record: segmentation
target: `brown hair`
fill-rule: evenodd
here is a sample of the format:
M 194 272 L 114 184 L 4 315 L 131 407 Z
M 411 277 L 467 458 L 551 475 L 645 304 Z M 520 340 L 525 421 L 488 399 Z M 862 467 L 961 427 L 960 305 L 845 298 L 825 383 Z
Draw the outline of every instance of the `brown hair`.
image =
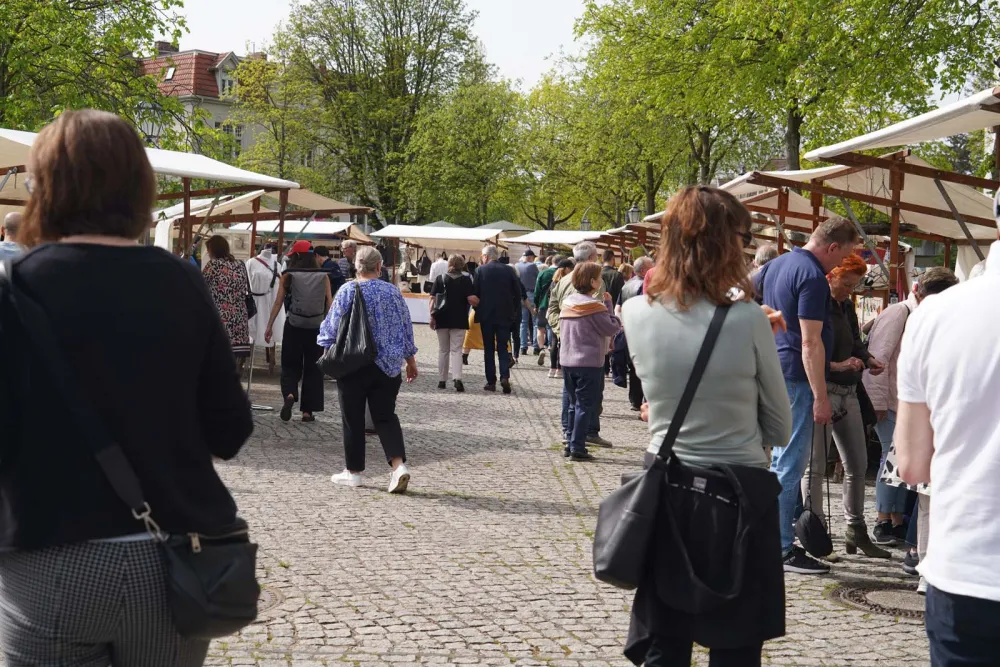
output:
M 214 235 L 206 241 L 206 248 L 211 258 L 216 259 L 226 259 L 230 260 L 234 259 L 231 253 L 229 244 L 227 240 L 224 236 Z
M 564 277 L 573 271 L 574 264 L 573 260 L 568 258 L 560 261 L 557 269 L 553 276 L 552 284 L 554 285 L 561 281 Z
M 572 276 L 572 285 L 579 293 L 590 294 L 594 291 L 592 284 L 595 279 L 600 279 L 602 274 L 602 268 L 599 264 L 592 262 L 585 262 L 577 265 L 573 271 Z
M 931 267 L 918 277 L 918 289 L 921 296 L 924 297 L 939 293 L 958 284 L 959 280 L 952 270 L 946 267 Z
M 843 246 L 849 244 L 857 243 L 860 239 L 858 232 L 853 223 L 844 217 L 835 215 L 822 222 L 814 231 L 811 238 L 823 246 L 837 244 Z
M 634 277 L 635 273 L 633 265 L 628 263 L 623 263 L 618 269 L 621 274 L 626 281 L 630 280 Z
M 32 183 L 32 191 L 25 209 L 25 219 L 21 237 L 27 246 L 71 236 L 87 234 L 135 239 L 152 224 L 152 206 L 155 198 L 156 181 L 142 143 L 134 129 L 118 116 L 97 110 L 65 111 L 40 132 L 30 151 L 28 168 Z
M 749 233 L 751 225 L 751 215 L 730 192 L 707 186 L 692 186 L 684 189 L 671 198 L 661 220 L 662 238 L 656 262 L 656 268 L 647 290 L 650 300 L 663 296 L 674 300 L 680 310 L 687 310 L 696 299 L 703 298 L 716 305 L 729 304 L 731 300 L 728 294 L 733 288 L 742 290 L 748 299 L 752 296 L 752 289 L 746 269 L 741 235 Z
M 448 260 L 448 270 L 460 274 L 466 270 L 466 260 L 462 255 L 454 254 Z

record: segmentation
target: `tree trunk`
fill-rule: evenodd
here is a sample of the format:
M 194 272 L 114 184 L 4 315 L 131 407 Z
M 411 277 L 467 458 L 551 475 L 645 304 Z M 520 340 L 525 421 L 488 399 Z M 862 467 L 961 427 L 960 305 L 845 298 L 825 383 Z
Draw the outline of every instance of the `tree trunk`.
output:
M 801 167 L 800 152 L 801 142 L 801 128 L 804 118 L 796 100 L 787 110 L 787 116 L 785 132 L 786 166 L 786 170 L 799 170 Z
M 712 155 L 713 147 L 712 142 L 711 129 L 698 131 L 698 136 L 700 144 L 699 167 L 700 167 L 699 184 L 708 185 L 713 177 L 712 162 Z
M 645 186 L 646 206 L 646 216 L 651 215 L 656 212 L 656 188 L 654 167 L 651 162 L 647 162 L 645 172 L 646 182 Z
M 554 206 L 550 204 L 547 209 L 546 228 L 549 230 L 554 230 L 556 226 L 556 223 Z

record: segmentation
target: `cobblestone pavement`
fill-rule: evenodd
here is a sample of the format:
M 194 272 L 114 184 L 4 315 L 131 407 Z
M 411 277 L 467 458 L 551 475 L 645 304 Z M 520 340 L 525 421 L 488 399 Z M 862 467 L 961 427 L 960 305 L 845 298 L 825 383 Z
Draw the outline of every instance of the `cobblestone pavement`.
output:
M 608 386 L 602 432 L 617 445 L 611 450 L 596 450 L 599 462 L 567 463 L 558 444 L 559 385 L 529 356 L 513 371 L 514 395 L 483 393 L 482 354 L 474 351 L 466 373 L 466 394 L 437 390 L 436 339 L 425 326 L 417 326 L 420 378 L 401 392 L 399 406 L 413 478 L 407 496 L 390 496 L 384 491 L 390 477 L 376 437 L 369 440 L 368 467 L 362 489 L 333 487 L 328 478 L 344 466 L 336 384 L 327 383 L 327 408 L 313 424 L 280 422 L 276 412 L 258 412 L 256 433 L 237 458 L 219 467 L 260 545 L 261 580 L 276 605 L 241 634 L 213 644 L 208 665 L 542 665 L 580 667 L 630 664 L 621 656 L 632 596 L 592 579 L 591 542 L 599 500 L 615 487 L 620 473 L 639 466 L 646 439 L 644 426 L 628 408 L 626 391 Z M 902 552 L 896 550 L 890 563 L 848 556 L 826 577 L 787 576 L 788 636 L 767 644 L 765 663 L 776 665 L 927 665 L 923 622 L 851 609 L 825 597 L 839 583 L 877 580 L 915 585 L 899 568 Z M 278 406 L 276 380 L 258 372 L 254 402 Z M 707 664 L 705 653 L 699 652 L 695 663 Z

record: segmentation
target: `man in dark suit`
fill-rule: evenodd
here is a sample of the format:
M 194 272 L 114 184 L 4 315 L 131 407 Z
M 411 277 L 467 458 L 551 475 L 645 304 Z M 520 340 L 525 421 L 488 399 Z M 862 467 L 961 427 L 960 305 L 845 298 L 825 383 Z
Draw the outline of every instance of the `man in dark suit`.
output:
M 474 295 L 480 300 L 476 310 L 476 317 L 481 327 L 484 344 L 486 391 L 496 391 L 497 374 L 495 352 L 499 357 L 500 382 L 504 394 L 510 394 L 508 345 L 511 335 L 511 328 L 515 319 L 515 309 L 520 307 L 521 286 L 515 271 L 498 261 L 498 250 L 496 246 L 486 246 L 481 253 L 482 264 L 476 272 L 474 283 Z

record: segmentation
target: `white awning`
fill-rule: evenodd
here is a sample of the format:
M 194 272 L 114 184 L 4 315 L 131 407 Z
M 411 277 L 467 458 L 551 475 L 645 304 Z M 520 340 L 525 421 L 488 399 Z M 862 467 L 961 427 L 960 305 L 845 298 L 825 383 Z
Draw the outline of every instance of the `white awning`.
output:
M 446 250 L 463 250 L 472 251 L 481 250 L 483 246 L 489 243 L 498 244 L 501 231 L 494 229 L 488 229 L 453 227 L 438 227 L 403 225 L 390 225 L 371 234 L 374 238 L 393 238 L 409 245 L 421 246 L 427 248 Z
M 373 209 L 363 206 L 353 205 L 338 201 L 305 189 L 290 190 L 288 198 L 289 203 L 307 210 L 318 211 L 328 211 L 340 213 L 368 214 Z
M 264 190 L 259 190 L 226 199 L 222 199 L 212 208 L 213 198 L 191 200 L 191 217 L 200 217 L 206 215 L 211 208 L 212 218 L 228 213 L 239 214 L 252 212 L 252 201 L 264 194 Z M 154 213 L 153 219 L 157 221 L 167 219 L 174 223 L 183 219 L 183 202 Z M 258 213 L 274 213 L 266 209 L 261 209 Z M 224 223 L 224 220 L 213 220 L 212 224 Z
M 203 179 L 231 184 L 256 186 L 270 190 L 296 189 L 300 187 L 297 183 L 260 174 L 238 168 L 198 154 L 147 148 L 146 152 L 155 173 L 160 175 Z M 0 179 L 5 168 L 27 164 L 30 148 L 37 137 L 36 133 L 5 129 L 0 128 Z M 16 178 L 12 176 L 2 191 L 2 198 L 26 200 L 29 196 L 23 186 L 23 173 Z
M 876 131 L 835 144 L 810 151 L 804 156 L 808 160 L 817 161 L 845 153 L 918 144 L 1000 125 L 1000 95 L 1000 88 L 990 88 L 965 99 Z
M 574 245 L 583 241 L 592 241 L 601 237 L 606 232 L 594 231 L 564 230 L 538 230 L 528 234 L 516 237 L 516 243 L 520 245 Z
M 354 223 L 319 220 L 285 220 L 285 233 L 286 237 L 293 235 L 304 234 L 320 236 L 330 236 L 341 235 L 360 242 L 374 244 L 373 240 L 358 228 Z M 279 222 L 275 220 L 266 220 L 257 222 L 257 234 L 274 234 L 278 232 Z M 251 231 L 253 223 L 239 223 L 231 226 L 232 230 Z

